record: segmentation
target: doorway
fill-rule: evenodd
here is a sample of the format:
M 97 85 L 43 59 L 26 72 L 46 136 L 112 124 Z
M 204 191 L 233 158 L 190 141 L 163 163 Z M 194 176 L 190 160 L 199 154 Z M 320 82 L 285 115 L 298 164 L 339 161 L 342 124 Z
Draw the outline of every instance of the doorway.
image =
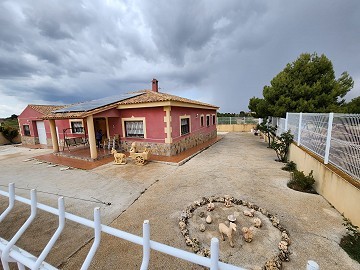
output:
M 101 130 L 103 135 L 103 139 L 106 138 L 106 129 L 107 131 L 106 123 L 106 119 L 104 118 L 94 118 L 94 125 L 95 133 L 97 132 L 95 131 Z

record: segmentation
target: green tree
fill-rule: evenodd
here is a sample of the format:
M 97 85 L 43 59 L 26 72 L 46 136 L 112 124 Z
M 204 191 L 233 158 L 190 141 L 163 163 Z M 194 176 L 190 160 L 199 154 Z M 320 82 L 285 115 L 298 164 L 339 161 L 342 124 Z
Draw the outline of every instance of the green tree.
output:
M 249 108 L 251 112 L 255 112 L 256 113 L 254 116 L 254 117 L 259 118 L 265 118 L 270 115 L 270 113 L 268 109 L 268 105 L 266 101 L 264 99 L 256 98 L 258 97 L 254 97 L 250 99 L 248 108 Z
M 349 113 L 360 114 L 360 96 L 358 97 L 357 97 L 353 99 L 348 103 L 346 104 L 346 108 L 345 112 Z
M 325 55 L 318 56 L 316 53 L 311 54 L 305 53 L 299 56 L 294 62 L 288 63 L 284 69 L 271 80 L 270 86 L 265 86 L 263 90 L 263 99 L 256 98 L 252 98 L 249 103 L 249 109 L 263 116 L 264 113 L 277 117 L 285 117 L 286 112 L 335 112 L 342 111 L 345 103 L 344 97 L 352 88 L 354 84 L 353 80 L 346 71 L 341 74 L 340 78 L 336 79 L 332 63 Z

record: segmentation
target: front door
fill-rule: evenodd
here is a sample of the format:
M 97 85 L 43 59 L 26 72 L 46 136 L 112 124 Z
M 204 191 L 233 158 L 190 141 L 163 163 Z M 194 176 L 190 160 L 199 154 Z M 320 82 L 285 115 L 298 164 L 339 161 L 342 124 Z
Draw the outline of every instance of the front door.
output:
M 37 131 L 38 131 L 39 143 L 42 144 L 47 145 L 46 131 L 45 128 L 44 121 L 36 121 Z

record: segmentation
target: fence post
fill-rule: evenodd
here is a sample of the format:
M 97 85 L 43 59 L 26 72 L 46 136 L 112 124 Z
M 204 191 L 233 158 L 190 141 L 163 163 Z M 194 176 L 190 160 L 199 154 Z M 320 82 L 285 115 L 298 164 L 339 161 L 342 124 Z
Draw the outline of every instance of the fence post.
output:
M 231 124 L 231 118 L 233 117 L 229 117 L 230 119 L 229 123 L 230 121 L 230 126 Z
M 300 146 L 301 131 L 302 123 L 302 112 L 300 112 L 299 115 L 299 119 L 298 132 L 297 145 Z
M 286 112 L 285 125 L 285 126 L 284 128 L 286 133 L 288 130 L 288 112 Z
M 324 164 L 328 164 L 329 159 L 329 155 L 331 143 L 331 137 L 332 129 L 333 119 L 334 113 L 329 113 L 328 127 L 327 131 L 327 135 L 326 144 L 324 160 Z
M 218 270 L 219 268 L 218 264 L 219 256 L 219 240 L 216 238 L 214 236 L 211 240 L 211 264 L 210 269 L 213 270 Z
M 150 227 L 149 220 L 145 220 L 143 224 L 143 257 L 141 266 L 140 270 L 147 270 L 148 268 L 149 263 L 150 259 L 150 249 L 151 251 L 150 244 Z

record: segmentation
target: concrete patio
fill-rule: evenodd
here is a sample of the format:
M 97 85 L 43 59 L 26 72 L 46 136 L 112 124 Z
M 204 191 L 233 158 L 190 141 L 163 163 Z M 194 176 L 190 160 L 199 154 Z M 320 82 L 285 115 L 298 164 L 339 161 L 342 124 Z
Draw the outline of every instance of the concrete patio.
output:
M 65 195 L 66 208 L 68 212 L 92 219 L 93 207 L 101 206 L 102 223 L 138 235 L 142 235 L 142 222 L 146 219 L 150 220 L 152 240 L 190 251 L 186 245 L 178 227 L 178 219 L 183 209 L 195 200 L 205 196 L 229 194 L 237 198 L 247 200 L 267 209 L 278 216 L 281 222 L 288 230 L 292 239 L 290 261 L 283 264 L 284 269 L 305 269 L 307 260 L 314 260 L 320 265 L 320 269 L 360 269 L 360 265 L 348 257 L 338 244 L 345 230 L 342 224 L 342 216 L 319 195 L 301 193 L 290 189 L 286 185 L 290 174 L 281 170 L 282 164 L 275 161 L 276 155 L 260 138 L 248 133 L 227 133 L 223 139 L 179 167 L 152 162 L 145 166 L 137 166 L 131 163 L 124 166 L 115 166 L 109 163 L 87 171 L 74 169 L 63 171 L 58 167 L 48 167 L 46 163 L 36 165 L 34 161 L 22 162 L 28 158 L 48 153 L 52 151 L 39 149 L 33 150 L 24 149 L 0 151 L 0 163 L 1 167 L 0 188 L 4 191 L 8 182 L 15 182 L 16 186 L 23 188 L 16 190 L 18 195 L 29 197 L 27 189 L 34 188 L 48 193 L 39 193 L 39 202 L 56 207 L 56 194 Z M 63 269 L 79 269 L 91 245 L 92 232 L 68 221 L 64 232 L 46 261 Z M 103 235 L 101 244 L 90 269 L 139 269 L 142 251 L 141 247 L 113 237 Z M 35 222 L 20 240 L 17 245 L 38 256 L 57 226 L 57 219 L 41 211 Z M 220 241 L 221 256 L 230 251 L 233 256 L 226 256 L 229 263 L 250 269 L 262 266 L 267 259 L 257 250 L 251 250 L 252 243 L 242 248 L 236 240 L 234 249 L 228 248 L 228 242 Z M 0 236 L 8 240 L 25 220 L 30 212 L 22 205 L 17 203 L 15 212 L 0 225 Z M 150 269 L 204 269 L 198 266 L 152 251 Z M 0 198 L 0 212 L 7 206 L 6 198 Z M 110 207 L 97 201 L 111 202 Z M 278 243 L 274 243 L 275 250 Z

